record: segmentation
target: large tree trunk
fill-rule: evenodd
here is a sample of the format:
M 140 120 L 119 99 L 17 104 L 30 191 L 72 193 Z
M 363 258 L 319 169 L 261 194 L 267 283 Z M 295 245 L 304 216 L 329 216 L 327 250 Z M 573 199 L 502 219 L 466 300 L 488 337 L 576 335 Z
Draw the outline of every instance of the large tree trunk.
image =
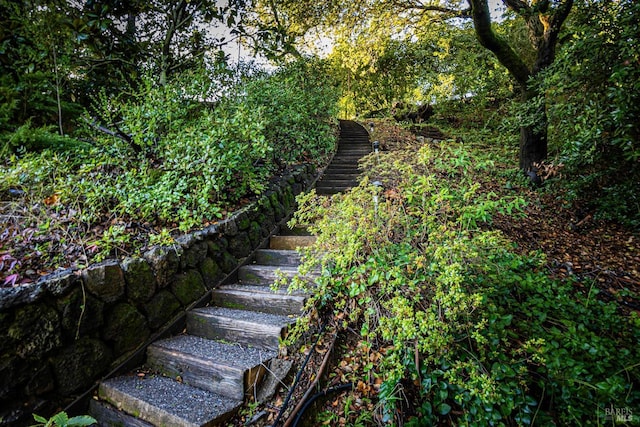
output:
M 534 165 L 546 159 L 547 155 L 547 143 L 546 116 L 545 119 L 545 128 L 540 128 L 532 126 L 521 126 L 520 132 L 519 168 L 526 173 L 527 173 L 536 169 Z
M 479 41 L 482 45 L 493 52 L 501 64 L 505 66 L 518 83 L 523 94 L 523 98 L 525 102 L 534 100 L 537 96 L 544 96 L 530 86 L 530 79 L 553 63 L 555 56 L 555 49 L 560 29 L 572 6 L 574 0 L 561 0 L 552 11 L 549 3 L 540 3 L 537 7 L 535 2 L 528 3 L 522 0 L 502 0 L 506 5 L 525 19 L 533 46 L 537 54 L 537 58 L 534 64 L 530 68 L 508 43 L 493 32 L 489 10 L 488 0 L 468 0 L 470 6 L 476 34 Z M 543 101 L 536 112 L 531 125 L 522 126 L 520 132 L 520 142 L 519 167 L 523 172 L 528 173 L 534 171 L 534 164 L 546 160 L 548 147 L 547 140 L 547 117 Z
M 539 163 L 547 158 L 548 150 L 548 142 L 547 135 L 548 121 L 544 102 L 542 102 L 534 112 L 534 116 L 529 125 L 521 126 L 520 131 L 519 167 L 525 174 L 536 170 L 535 164 Z M 530 101 L 540 95 L 534 91 L 529 89 L 522 98 L 525 102 Z

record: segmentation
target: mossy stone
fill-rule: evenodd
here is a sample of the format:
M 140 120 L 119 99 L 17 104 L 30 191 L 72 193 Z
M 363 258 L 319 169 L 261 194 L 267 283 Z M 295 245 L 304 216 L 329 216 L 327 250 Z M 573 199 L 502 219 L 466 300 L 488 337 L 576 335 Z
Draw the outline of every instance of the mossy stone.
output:
M 248 235 L 251 245 L 252 249 L 258 247 L 261 242 L 262 233 L 262 229 L 260 224 L 256 222 L 252 222 L 248 230 Z
M 163 247 L 157 246 L 144 253 L 144 258 L 148 261 L 155 275 L 158 287 L 163 288 L 167 286 L 174 274 L 178 271 L 180 264 L 180 256 L 182 253 L 182 248 L 177 246 L 169 247 Z
M 205 294 L 207 290 L 201 275 L 197 270 L 192 269 L 187 271 L 187 272 L 176 275 L 171 285 L 171 291 L 173 293 L 183 306 L 187 306 L 201 297 Z
M 203 241 L 192 244 L 190 248 L 185 250 L 184 254 L 181 258 L 181 264 L 184 269 L 190 268 L 194 268 L 202 262 L 207 256 L 208 246 L 206 242 Z
M 200 263 L 199 270 L 202 276 L 205 285 L 207 289 L 211 289 L 224 277 L 224 273 L 218 264 L 211 258 L 207 257 Z
M 76 334 L 85 335 L 101 327 L 104 323 L 104 316 L 103 314 L 105 303 L 78 288 L 73 291 L 69 294 L 56 300 L 56 306 L 61 315 L 61 320 L 62 330 L 66 338 L 71 340 L 76 338 Z
M 135 303 L 142 303 L 147 301 L 156 293 L 156 280 L 150 264 L 145 260 L 141 258 L 126 258 L 122 263 L 126 285 L 126 293 L 128 298 Z
M 70 269 L 60 271 L 50 274 L 42 279 L 49 293 L 55 297 L 63 296 L 76 287 L 80 280 L 79 274 Z
M 217 259 L 217 263 L 221 268 L 224 273 L 228 274 L 232 272 L 236 268 L 238 264 L 238 260 L 232 255 L 228 251 L 223 251 Z
M 252 245 L 247 232 L 241 232 L 229 239 L 229 246 L 228 250 L 234 257 L 238 258 L 242 258 L 246 257 L 251 253 L 252 249 Z
M 16 348 L 15 353 L 19 356 L 24 359 L 32 357 L 37 358 L 41 357 L 48 352 L 61 346 L 62 340 L 59 315 L 53 308 L 42 304 L 34 304 L 21 307 L 17 309 L 13 322 L 9 327 L 7 335 L 15 344 Z
M 274 216 L 276 221 L 279 221 L 283 219 L 286 215 L 286 210 L 284 206 L 280 203 L 277 203 L 274 207 Z
M 124 295 L 125 287 L 124 274 L 119 264 L 114 260 L 91 266 L 84 270 L 82 274 L 86 288 L 94 295 L 103 301 L 109 303 L 117 301 Z
M 130 350 L 134 349 L 145 341 L 149 337 L 150 333 L 146 319 L 135 307 L 128 303 L 119 303 L 114 308 L 106 317 L 106 322 L 103 333 L 105 339 L 113 342 L 114 356 L 117 357 Z
M 147 316 L 148 323 L 152 330 L 156 330 L 167 323 L 180 309 L 180 303 L 176 297 L 167 290 L 162 290 L 155 295 L 149 302 L 144 305 L 144 309 Z
M 243 211 L 239 212 L 236 217 L 235 220 L 236 224 L 239 231 L 244 231 L 248 229 L 250 225 L 251 220 L 247 212 L 243 210 Z
M 112 353 L 108 346 L 100 340 L 91 338 L 84 338 L 67 347 L 55 357 L 51 358 L 51 364 L 53 372 L 57 382 L 57 392 L 61 395 L 68 395 L 76 391 L 83 390 L 91 385 L 97 377 L 107 369 L 113 357 Z

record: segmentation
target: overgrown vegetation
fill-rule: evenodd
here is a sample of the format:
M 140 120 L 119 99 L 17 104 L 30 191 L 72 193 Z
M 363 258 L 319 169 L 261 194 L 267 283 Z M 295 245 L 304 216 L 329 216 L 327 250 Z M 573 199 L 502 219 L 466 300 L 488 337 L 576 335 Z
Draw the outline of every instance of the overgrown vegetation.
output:
M 41 264 L 65 265 L 73 258 L 80 266 L 94 256 L 100 259 L 110 255 L 131 254 L 149 241 L 149 237 L 171 230 L 185 231 L 222 217 L 228 209 L 264 190 L 272 176 L 289 165 L 305 161 L 322 163 L 335 146 L 335 92 L 326 79 L 322 62 L 303 59 L 273 72 L 252 71 L 238 76 L 221 62 L 213 71 L 204 70 L 181 74 L 163 85 L 156 85 L 151 78 L 145 78 L 137 91 L 118 97 L 102 95 L 85 117 L 85 129 L 74 140 L 25 125 L 10 136 L 3 150 L 8 154 L 0 168 L 0 193 L 13 198 L 2 207 L 7 226 L 3 236 L 3 253 L 15 260 L 2 272 L 14 282 L 21 279 L 14 275 L 35 256 Z
M 323 269 L 318 291 L 308 306 L 360 344 L 343 355 L 350 369 L 343 368 L 343 379 L 358 384 L 356 392 L 362 408 L 373 403 L 377 409 L 373 419 L 356 425 L 387 423 L 399 425 L 548 425 L 554 423 L 562 425 L 603 424 L 612 408 L 637 408 L 640 404 L 640 355 L 636 344 L 640 338 L 640 319 L 637 314 L 623 315 L 618 305 L 599 300 L 596 284 L 579 278 L 551 279 L 542 252 L 519 253 L 514 243 L 492 226 L 493 220 L 518 221 L 526 215 L 527 203 L 516 190 L 526 184 L 514 169 L 505 168 L 505 157 L 487 143 L 462 145 L 450 140 L 435 144 L 399 147 L 370 158 L 363 167 L 367 176 L 359 187 L 341 197 L 320 200 L 312 193 L 300 198 L 301 207 L 294 221 L 308 225 L 318 237 L 317 249 L 326 254 L 321 260 L 311 257 L 308 269 L 320 262 Z M 341 412 L 342 424 L 356 421 L 358 410 Z M 374 178 L 384 183 L 382 192 L 370 184 Z
M 565 183 L 575 198 L 582 199 L 595 208 L 600 217 L 615 219 L 635 228 L 640 227 L 640 147 L 640 126 L 638 120 L 640 112 L 640 31 L 634 23 L 640 15 L 640 3 L 632 1 L 606 3 L 603 7 L 581 9 L 573 16 L 571 40 L 563 46 L 555 63 L 540 82 L 543 88 L 554 100 L 548 104 L 551 125 L 552 143 L 556 145 L 556 161 L 565 165 L 568 179 Z

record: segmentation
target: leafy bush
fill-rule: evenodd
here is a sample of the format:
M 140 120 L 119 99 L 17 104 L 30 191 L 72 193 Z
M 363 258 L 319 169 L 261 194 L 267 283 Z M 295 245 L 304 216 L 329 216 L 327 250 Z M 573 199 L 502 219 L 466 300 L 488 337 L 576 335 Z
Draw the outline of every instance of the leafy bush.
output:
M 150 77 L 143 79 L 137 91 L 117 97 L 100 96 L 95 100 L 92 113 L 85 118 L 85 128 L 80 132 L 91 145 L 54 135 L 43 128 L 31 128 L 28 124 L 8 136 L 12 148 L 22 146 L 30 148 L 10 155 L 8 149 L 0 170 L 0 194 L 20 189 L 24 196 L 5 207 L 23 211 L 10 218 L 20 218 L 27 206 L 30 225 L 22 224 L 17 228 L 34 228 L 39 239 L 57 227 L 69 227 L 73 232 L 56 230 L 61 246 L 68 247 L 69 233 L 101 258 L 130 251 L 132 246 L 141 246 L 141 236 L 129 236 L 136 224 L 157 229 L 163 237 L 162 228 L 186 230 L 221 217 L 241 200 L 262 193 L 272 175 L 288 164 L 305 161 L 322 162 L 335 147 L 334 93 L 328 83 L 322 80 L 322 63 L 311 61 L 291 64 L 273 73 L 258 73 L 250 69 L 245 74 L 236 75 L 222 63 L 210 71 L 193 71 L 177 77 L 163 86 L 155 84 Z M 44 252 L 53 255 L 60 252 L 48 245 Z M 93 227 L 98 235 L 80 236 Z M 168 241 L 166 235 L 159 240 Z
M 293 221 L 307 224 L 318 237 L 318 248 L 326 255 L 320 260 L 309 254 L 308 268 L 320 263 L 323 269 L 318 292 L 309 305 L 339 321 L 345 329 L 358 331 L 369 347 L 382 355 L 378 362 L 365 365 L 364 372 L 384 380 L 378 394 L 384 413 L 383 420 L 393 424 L 401 412 L 405 425 L 432 425 L 450 423 L 461 425 L 576 425 L 603 420 L 607 407 L 636 408 L 640 403 L 640 394 L 635 386 L 640 379 L 639 326 L 616 313 L 616 307 L 575 291 L 574 283 L 552 280 L 545 274 L 543 257 L 539 254 L 517 255 L 507 238 L 487 226 L 497 214 L 513 216 L 514 222 L 524 209 L 524 200 L 514 196 L 498 196 L 482 188 L 491 188 L 491 176 L 485 172 L 493 166 L 492 153 L 473 154 L 449 141 L 437 146 L 424 146 L 417 152 L 381 153 L 379 163 L 371 160 L 366 166 L 368 176 L 382 178 L 386 190 L 382 192 L 365 179 L 357 189 L 328 203 L 318 200 L 313 193 L 300 198 L 301 208 Z
M 248 108 L 256 108 L 263 111 L 264 135 L 270 146 L 276 163 L 295 163 L 303 161 L 322 163 L 335 148 L 336 138 L 336 126 L 335 117 L 337 112 L 338 92 L 328 73 L 327 66 L 322 60 L 308 59 L 288 64 L 275 72 L 249 81 L 242 88 L 238 101 Z
M 640 223 L 640 200 L 638 196 L 640 149 L 640 126 L 637 118 L 640 114 L 640 47 L 636 41 L 640 38 L 637 21 L 640 16 L 640 3 L 629 0 L 617 2 L 607 2 L 598 7 L 579 8 L 573 19 L 571 39 L 559 50 L 557 59 L 539 84 L 553 101 L 548 105 L 550 122 L 550 143 L 555 145 L 571 179 L 568 186 L 578 197 L 591 200 L 602 216 L 617 219 L 636 228 Z
M 51 127 L 46 127 L 34 128 L 29 120 L 25 124 L 19 127 L 14 131 L 0 134 L 0 143 L 2 146 L 0 149 L 0 155 L 7 155 L 18 152 L 35 152 L 47 149 L 60 152 L 69 151 L 79 151 L 89 148 L 88 144 L 82 142 L 68 137 L 62 136 L 54 132 Z

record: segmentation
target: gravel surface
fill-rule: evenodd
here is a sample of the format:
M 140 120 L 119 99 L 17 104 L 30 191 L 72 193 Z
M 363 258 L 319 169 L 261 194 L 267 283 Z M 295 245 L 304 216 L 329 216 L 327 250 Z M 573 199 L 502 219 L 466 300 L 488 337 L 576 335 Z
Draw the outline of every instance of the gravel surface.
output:
M 261 293 L 271 293 L 280 295 L 293 296 L 304 296 L 308 295 L 308 292 L 304 292 L 300 290 L 296 290 L 290 293 L 287 287 L 280 287 L 274 290 L 268 285 L 256 285 L 234 284 L 225 285 L 216 289 L 224 291 L 227 290 L 233 290 L 250 292 Z
M 103 385 L 115 388 L 128 395 L 148 403 L 157 408 L 197 425 L 201 425 L 236 408 L 241 402 L 237 400 L 233 400 L 220 395 L 183 384 L 161 376 L 149 376 L 142 378 L 131 376 L 125 376 L 106 380 Z
M 208 307 L 191 310 L 195 313 L 201 313 L 212 316 L 219 316 L 244 321 L 267 324 L 277 326 L 282 326 L 289 323 L 292 323 L 295 319 L 285 316 L 251 311 L 241 310 L 219 307 Z
M 248 347 L 237 344 L 229 344 L 190 335 L 182 335 L 156 342 L 154 345 L 168 349 L 183 352 L 206 360 L 210 360 L 215 362 L 223 360 L 226 362 L 242 368 L 252 368 L 268 360 L 277 356 L 277 352 L 267 350 Z

